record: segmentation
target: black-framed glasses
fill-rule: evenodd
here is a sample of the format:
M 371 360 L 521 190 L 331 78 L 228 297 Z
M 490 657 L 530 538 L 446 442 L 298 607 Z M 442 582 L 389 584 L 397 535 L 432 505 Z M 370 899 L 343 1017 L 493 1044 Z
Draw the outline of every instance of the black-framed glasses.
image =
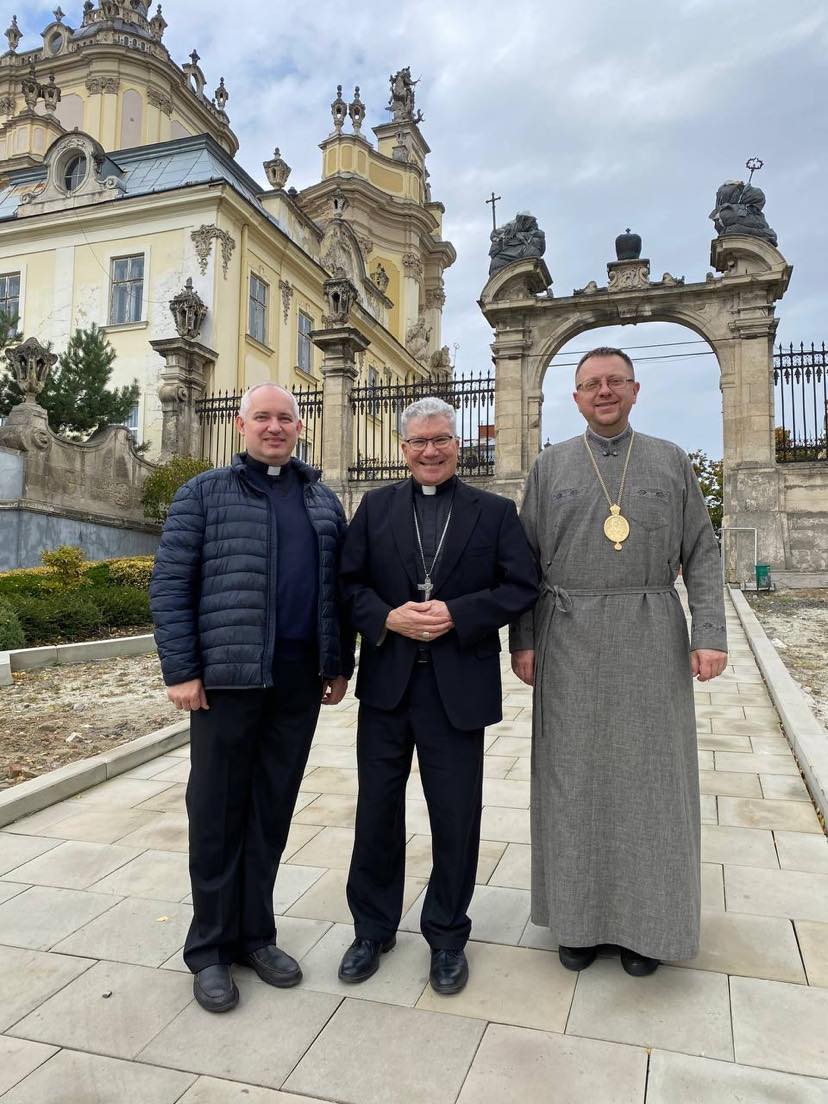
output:
M 423 437 L 417 437 L 409 439 L 404 439 L 404 443 L 414 452 L 420 452 L 424 450 L 430 442 L 438 449 L 446 448 L 456 438 L 452 435 L 446 434 L 442 434 L 436 436 L 427 438 Z
M 592 393 L 598 391 L 604 381 L 613 391 L 621 391 L 627 383 L 634 382 L 634 378 L 630 377 L 610 376 L 611 377 L 591 378 L 576 384 L 576 390 L 581 392 Z

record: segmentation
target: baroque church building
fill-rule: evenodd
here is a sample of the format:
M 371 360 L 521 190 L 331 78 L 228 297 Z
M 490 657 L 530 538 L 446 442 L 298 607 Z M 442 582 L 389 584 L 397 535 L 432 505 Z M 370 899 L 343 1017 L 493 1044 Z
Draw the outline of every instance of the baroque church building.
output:
M 351 321 L 371 343 L 358 357 L 362 385 L 445 379 L 451 369 L 442 339 L 443 271 L 455 261 L 454 247 L 442 237 L 443 206 L 431 197 L 420 113 L 414 110 L 414 83 L 407 68 L 391 78 L 390 121 L 364 133 L 365 108 L 357 89 L 349 102 L 337 88 L 330 132 L 322 141 L 322 178 L 302 191 L 287 185 L 291 170 L 277 148 L 263 167 L 264 188 L 236 161 L 239 145 L 227 111 L 229 93 L 222 79 L 211 96 L 195 50 L 182 66 L 172 60 L 163 42 L 166 25 L 160 7 L 151 15 L 148 0 L 86 0 L 76 28 L 58 6 L 34 48 L 23 49 L 24 36 L 15 16 L 5 34 L 10 45 L 0 62 L 0 312 L 17 320 L 18 333 L 63 351 L 74 329 L 99 324 L 117 352 L 113 385 L 139 380 L 142 395 L 130 426 L 155 456 L 160 445 L 162 413 L 159 391 L 164 345 L 176 332 L 169 304 L 189 282 L 207 309 L 198 339 L 212 356 L 204 361 L 204 392 L 237 392 L 266 379 L 304 388 L 321 387 L 320 353 L 308 335 L 325 325 L 324 280 L 346 275 L 358 291 Z

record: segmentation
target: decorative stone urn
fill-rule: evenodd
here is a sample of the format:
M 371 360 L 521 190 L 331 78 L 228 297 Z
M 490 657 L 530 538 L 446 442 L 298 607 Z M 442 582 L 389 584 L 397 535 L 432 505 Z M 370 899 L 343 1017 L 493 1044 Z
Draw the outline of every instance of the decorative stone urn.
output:
M 642 242 L 640 235 L 632 233 L 628 227 L 625 232 L 617 236 L 615 243 L 616 254 L 619 261 L 638 260 L 641 254 Z

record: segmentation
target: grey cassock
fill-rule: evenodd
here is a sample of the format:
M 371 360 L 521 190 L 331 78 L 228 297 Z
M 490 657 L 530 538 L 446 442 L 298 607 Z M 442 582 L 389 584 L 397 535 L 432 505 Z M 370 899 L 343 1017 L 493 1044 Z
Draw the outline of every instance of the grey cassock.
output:
M 543 450 L 528 478 L 521 519 L 542 571 L 541 595 L 536 607 L 511 628 L 510 650 L 536 649 L 531 770 L 532 921 L 549 928 L 559 944 L 578 947 L 610 942 L 658 959 L 687 959 L 697 954 L 700 906 L 700 821 L 697 744 L 689 648 L 727 650 L 719 552 L 703 498 L 686 453 L 670 442 L 636 433 L 621 507 L 631 531 L 619 552 L 602 533 L 609 509 L 580 436 Z M 630 429 L 609 440 L 587 432 L 596 462 L 615 502 L 630 436 Z M 691 640 L 674 582 L 681 567 L 692 614 Z

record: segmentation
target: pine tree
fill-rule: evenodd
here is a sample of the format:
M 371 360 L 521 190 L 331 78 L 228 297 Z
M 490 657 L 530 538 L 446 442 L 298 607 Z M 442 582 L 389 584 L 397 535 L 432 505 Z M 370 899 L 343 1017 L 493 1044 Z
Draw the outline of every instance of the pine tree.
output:
M 76 329 L 37 401 L 47 410 L 50 428 L 56 433 L 75 439 L 85 439 L 93 432 L 108 425 L 124 423 L 140 394 L 140 387 L 136 379 L 131 385 L 111 390 L 107 388 L 116 354 L 103 332 L 93 323 L 89 329 Z M 0 414 L 7 413 L 7 409 L 22 397 L 9 369 L 0 380 Z

